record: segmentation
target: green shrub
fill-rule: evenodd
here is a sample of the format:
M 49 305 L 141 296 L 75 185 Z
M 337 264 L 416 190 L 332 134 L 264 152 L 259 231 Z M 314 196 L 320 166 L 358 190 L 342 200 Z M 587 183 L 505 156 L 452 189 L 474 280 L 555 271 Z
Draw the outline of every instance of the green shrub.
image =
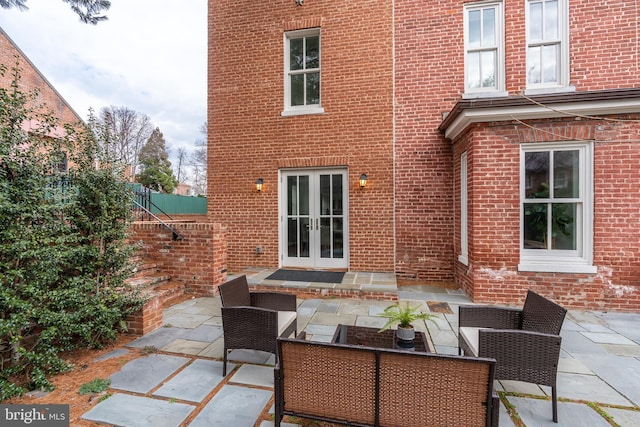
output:
M 122 182 L 122 167 L 99 151 L 95 133 L 85 125 L 65 126 L 65 135 L 61 137 L 53 130 L 61 127 L 55 116 L 29 108 L 36 103 L 36 94 L 25 94 L 19 90 L 19 71 L 16 66 L 13 70 L 13 82 L 10 88 L 0 89 L 0 401 L 20 394 L 29 389 L 52 389 L 49 376 L 72 368 L 60 357 L 61 352 L 77 348 L 97 348 L 114 339 L 123 328 L 126 316 L 140 309 L 144 301 L 138 292 L 128 286 L 126 280 L 133 272 L 131 257 L 136 248 L 126 243 L 131 219 L 132 193 L 126 182 Z M 36 129 L 25 132 L 22 125 L 27 120 L 38 124 Z M 69 160 L 69 171 L 61 171 L 59 165 Z M 0 66 L 0 73 L 3 77 L 6 70 Z

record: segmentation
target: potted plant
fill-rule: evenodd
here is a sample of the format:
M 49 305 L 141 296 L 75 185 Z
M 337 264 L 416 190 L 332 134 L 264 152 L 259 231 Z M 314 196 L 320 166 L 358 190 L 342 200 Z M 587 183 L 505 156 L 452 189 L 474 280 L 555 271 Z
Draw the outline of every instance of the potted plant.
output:
M 386 330 L 397 324 L 396 335 L 398 339 L 398 346 L 408 348 L 413 347 L 413 341 L 415 337 L 415 330 L 412 322 L 416 320 L 429 320 L 435 323 L 433 319 L 438 316 L 434 315 L 435 314 L 420 312 L 420 305 L 412 306 L 407 301 L 403 306 L 398 302 L 387 307 L 378 316 L 388 319 L 387 323 L 381 328 L 379 332 Z

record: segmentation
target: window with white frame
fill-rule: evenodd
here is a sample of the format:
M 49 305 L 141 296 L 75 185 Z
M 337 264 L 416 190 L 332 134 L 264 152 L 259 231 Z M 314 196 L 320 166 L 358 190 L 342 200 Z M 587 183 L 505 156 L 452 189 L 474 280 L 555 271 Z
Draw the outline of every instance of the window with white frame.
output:
M 282 115 L 322 113 L 321 102 L 321 67 L 320 29 L 312 29 L 289 32 L 285 34 L 285 107 Z
M 527 26 L 527 89 L 546 89 L 568 86 L 569 80 L 568 18 L 567 0 L 527 0 L 526 18 Z
M 461 155 L 460 162 L 460 207 L 461 211 L 460 218 L 460 253 L 458 259 L 463 264 L 468 265 L 468 167 L 467 152 L 465 152 Z
M 504 45 L 503 22 L 503 2 L 494 2 L 469 3 L 464 6 L 465 59 L 465 95 L 485 93 L 495 95 L 504 91 Z
M 592 219 L 592 146 L 588 143 L 557 143 L 553 144 L 528 144 L 522 146 L 521 159 L 521 253 L 519 270 L 524 271 L 577 272 L 596 273 L 596 268 L 592 266 Z

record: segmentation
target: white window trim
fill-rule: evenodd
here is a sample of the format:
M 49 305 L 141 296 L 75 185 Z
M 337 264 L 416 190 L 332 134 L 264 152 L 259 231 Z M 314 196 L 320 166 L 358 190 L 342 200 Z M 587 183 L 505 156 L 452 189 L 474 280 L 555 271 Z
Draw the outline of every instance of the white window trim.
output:
M 593 265 L 593 152 L 593 142 L 573 142 L 571 143 L 545 143 L 525 144 L 521 145 L 520 178 L 520 226 L 520 261 L 517 271 L 571 273 L 597 273 L 597 267 Z M 522 205 L 525 199 L 525 171 L 524 160 L 526 151 L 541 151 L 553 149 L 569 149 L 567 148 L 580 150 L 580 182 L 582 206 L 582 213 L 578 219 L 581 223 L 582 235 L 578 236 L 577 251 L 572 251 L 528 249 L 524 249 L 524 242 L 523 227 L 524 217 Z
M 458 257 L 458 261 L 465 265 L 469 266 L 468 253 L 468 159 L 467 152 L 463 152 L 460 158 L 460 218 L 460 253 Z
M 464 20 L 463 24 L 464 32 L 464 90 L 463 99 L 498 97 L 508 96 L 508 92 L 505 89 L 505 57 L 504 24 L 504 7 L 502 1 L 490 1 L 488 2 L 480 2 L 468 3 L 464 5 Z M 468 53 L 469 49 L 468 44 L 468 13 L 473 10 L 490 8 L 494 7 L 496 11 L 496 41 L 497 45 L 496 62 L 496 87 L 492 89 L 490 88 L 475 88 L 471 89 L 467 87 L 468 57 Z
M 537 0 L 526 0 L 525 14 L 526 48 L 526 87 L 525 94 L 528 95 L 571 92 L 575 91 L 575 87 L 570 85 L 569 42 L 569 17 L 568 0 L 557 0 L 559 13 L 558 19 L 559 23 L 560 52 L 559 69 L 559 81 L 554 83 L 539 83 L 531 84 L 528 80 L 528 57 L 529 47 L 531 43 L 529 38 L 530 18 L 530 3 Z
M 290 60 L 289 57 L 289 40 L 309 36 L 314 36 L 316 35 L 320 37 L 320 82 L 321 86 L 320 93 L 320 99 L 322 100 L 322 74 L 321 70 L 322 66 L 322 49 L 321 32 L 320 28 L 309 29 L 292 31 L 284 33 L 284 108 L 281 114 L 283 116 L 290 116 L 316 114 L 321 114 L 325 112 L 321 102 L 317 105 L 291 106 L 291 87 L 289 83 Z

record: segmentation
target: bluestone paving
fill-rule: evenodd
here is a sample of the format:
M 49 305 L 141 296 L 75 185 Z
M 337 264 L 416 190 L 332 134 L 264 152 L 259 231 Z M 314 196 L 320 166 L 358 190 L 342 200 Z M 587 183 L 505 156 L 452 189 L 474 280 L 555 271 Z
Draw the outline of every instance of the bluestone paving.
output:
M 554 423 L 552 419 L 552 406 L 550 400 L 545 400 L 530 398 L 515 397 L 509 396 L 508 401 L 515 406 L 516 411 L 521 419 L 527 427 L 533 426 L 538 427 L 548 426 L 551 427 L 612 427 L 600 414 L 587 405 L 570 402 L 558 402 L 558 415 L 559 423 Z
M 271 391 L 232 385 L 225 385 L 217 392 L 213 398 L 191 422 L 189 427 L 253 427 L 259 416 L 265 408 L 273 394 Z
M 96 405 L 93 409 L 83 415 L 83 419 L 116 426 L 139 427 L 178 427 L 196 407 L 191 405 L 175 402 L 117 393 Z
M 230 382 L 238 384 L 244 384 L 252 386 L 258 386 L 268 388 L 274 388 L 274 374 L 273 367 L 248 364 L 243 364 L 233 375 L 230 379 Z
M 204 360 L 195 360 L 153 393 L 154 396 L 178 399 L 193 402 L 202 402 L 207 395 L 223 380 L 222 371 L 223 363 L 218 361 Z M 229 371 L 234 368 L 234 364 L 228 364 Z
M 606 413 L 612 417 L 613 421 L 621 427 L 636 427 L 640 426 L 640 411 L 634 411 L 626 409 L 604 407 L 603 409 Z
M 252 426 L 265 410 L 273 410 L 273 367 L 276 357 L 269 353 L 251 350 L 235 350 L 229 354 L 228 374 L 226 378 L 221 377 L 223 344 L 219 298 L 194 298 L 164 310 L 165 326 L 130 343 L 131 348 L 155 347 L 161 353 L 136 359 L 124 365 L 119 373 L 112 376 L 112 389 L 128 390 L 130 394 L 117 393 L 99 404 L 85 415 L 96 421 L 118 425 L 162 425 L 157 417 L 167 411 L 172 412 L 170 425 L 178 425 L 187 418 L 192 419 L 188 426 Z M 559 413 L 560 423 L 556 424 L 551 421 L 550 387 L 514 381 L 495 381 L 495 389 L 514 405 L 517 415 L 527 427 L 548 426 L 610 426 L 605 418 L 585 403 L 590 402 L 611 416 L 622 427 L 639 425 L 640 379 L 640 327 L 640 315 L 570 310 L 562 329 L 562 345 L 558 377 Z M 306 331 L 308 340 L 330 341 L 339 323 L 381 328 L 386 320 L 377 316 L 392 301 L 312 298 L 298 301 L 298 331 Z M 438 354 L 457 354 L 457 316 L 459 304 L 470 302 L 459 290 L 412 286 L 398 292 L 398 298 L 421 304 L 428 310 L 425 302 L 446 302 L 453 313 L 439 313 L 435 323 L 419 324 L 417 328 L 426 332 L 430 343 Z M 342 284 L 372 285 L 374 273 L 348 273 Z M 500 427 L 511 427 L 515 425 L 502 402 L 500 412 Z M 250 284 L 259 282 L 271 272 L 259 269 L 251 270 Z M 262 427 L 273 426 L 273 421 L 264 419 L 258 424 Z M 393 275 L 380 275 L 380 281 L 392 279 Z M 141 415 L 140 409 L 149 413 L 148 417 Z M 382 283 L 384 287 L 396 284 Z M 114 418 L 107 419 L 110 411 Z
M 158 385 L 184 365 L 190 361 L 185 357 L 160 354 L 153 354 L 148 356 L 133 360 L 124 365 L 122 369 L 110 376 L 111 384 L 111 388 L 140 393 L 146 393 Z

